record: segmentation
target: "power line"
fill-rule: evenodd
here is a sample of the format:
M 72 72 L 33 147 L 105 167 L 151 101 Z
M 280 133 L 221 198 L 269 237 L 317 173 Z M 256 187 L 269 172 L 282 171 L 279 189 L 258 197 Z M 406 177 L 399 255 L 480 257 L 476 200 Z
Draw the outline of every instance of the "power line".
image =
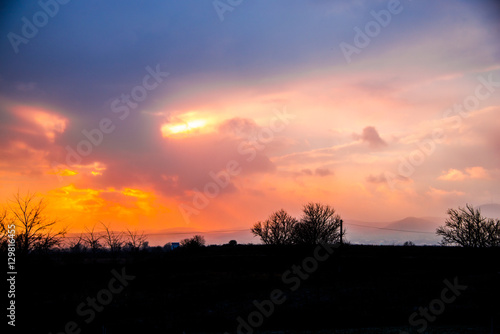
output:
M 203 231 L 198 231 L 176 232 L 169 232 L 147 233 L 143 233 L 147 236 L 175 235 L 196 234 L 201 234 L 224 233 L 229 233 L 238 232 L 249 231 L 249 229 L 235 229 L 233 230 L 225 230 Z M 393 231 L 410 233 L 431 234 L 435 234 L 435 232 L 408 230 L 388 228 L 372 226 L 358 224 L 350 223 L 345 223 L 343 224 L 367 228 L 368 228 Z M 78 238 L 77 236 L 71 237 L 66 235 L 65 238 Z M 98 234 L 103 232 L 97 232 Z
M 197 231 L 177 232 L 167 232 L 149 233 L 145 233 L 143 234 L 147 236 L 158 235 L 173 235 L 194 234 L 201 234 L 222 233 L 227 233 L 236 232 L 249 231 L 249 229 L 236 229 L 234 230 L 225 230 L 205 231 Z M 78 236 L 64 236 L 64 238 L 78 238 Z M 105 232 L 97 232 L 94 234 L 105 234 Z M 82 233 L 80 234 L 84 234 L 86 233 Z
M 347 223 L 345 224 L 356 226 L 368 228 L 372 228 L 376 229 L 385 230 L 395 231 L 402 232 L 414 233 L 429 234 L 435 234 L 435 232 L 417 231 L 412 230 L 408 230 L 396 229 L 379 227 L 363 225 L 351 223 Z
M 225 230 L 205 231 L 198 231 L 178 232 L 172 232 L 152 233 L 145 233 L 148 235 L 167 235 L 186 234 L 190 234 L 197 233 L 201 234 L 220 233 L 227 233 L 236 232 L 249 231 L 249 229 L 240 229 L 238 230 Z

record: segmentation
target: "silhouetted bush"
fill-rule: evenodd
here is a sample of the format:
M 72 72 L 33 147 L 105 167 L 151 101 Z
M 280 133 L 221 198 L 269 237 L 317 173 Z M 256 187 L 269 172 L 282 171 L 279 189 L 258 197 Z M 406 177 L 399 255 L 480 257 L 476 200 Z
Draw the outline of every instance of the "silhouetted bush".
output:
M 188 248 L 199 248 L 204 246 L 205 244 L 205 240 L 203 236 L 199 235 L 196 235 L 191 238 L 187 238 L 182 240 L 180 243 L 181 247 Z
M 251 232 L 255 235 L 260 237 L 263 243 L 277 245 L 283 245 L 292 244 L 294 241 L 294 230 L 297 223 L 296 219 L 288 214 L 285 210 L 282 209 L 270 215 L 268 219 L 263 222 L 257 222 L 251 230 Z
M 335 242 L 340 242 L 341 232 L 343 236 L 346 230 L 341 231 L 341 227 L 342 221 L 340 216 L 336 214 L 334 208 L 328 205 L 324 205 L 319 203 L 309 203 L 304 206 L 303 211 L 304 214 L 299 223 L 295 226 L 294 233 L 295 243 L 302 244 L 337 243 Z

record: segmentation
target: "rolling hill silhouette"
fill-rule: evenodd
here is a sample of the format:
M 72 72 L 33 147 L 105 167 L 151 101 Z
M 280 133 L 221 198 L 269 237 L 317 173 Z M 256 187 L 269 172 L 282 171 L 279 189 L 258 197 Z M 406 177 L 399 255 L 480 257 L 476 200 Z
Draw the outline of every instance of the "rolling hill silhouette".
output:
M 396 221 L 385 226 L 385 228 L 397 229 L 408 230 L 420 231 L 425 232 L 433 232 L 438 226 L 443 224 L 445 220 L 444 218 L 434 217 L 424 217 L 420 218 L 416 217 L 406 217 L 406 218 Z
M 445 218 L 435 217 L 407 217 L 401 220 L 390 222 L 367 222 L 352 220 L 345 220 L 345 226 L 347 230 L 347 239 L 353 243 L 360 244 L 369 244 L 382 245 L 401 244 L 408 240 L 418 245 L 435 245 L 440 241 L 440 237 L 435 235 L 436 228 L 444 223 Z

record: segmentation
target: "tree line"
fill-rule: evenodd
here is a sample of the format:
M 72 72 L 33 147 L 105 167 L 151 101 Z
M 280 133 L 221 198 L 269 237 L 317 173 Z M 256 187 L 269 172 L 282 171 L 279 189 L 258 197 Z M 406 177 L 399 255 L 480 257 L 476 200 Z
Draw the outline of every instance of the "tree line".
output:
M 39 200 L 34 193 L 23 196 L 18 193 L 5 205 L 0 210 L 0 249 L 5 251 L 14 240 L 16 251 L 22 255 L 65 247 L 72 251 L 84 251 L 95 253 L 104 250 L 114 253 L 125 250 L 134 251 L 149 248 L 145 233 L 135 231 L 117 232 L 110 229 L 109 225 L 100 223 L 104 231 L 97 232 L 94 226 L 75 238 L 66 238 L 67 227 L 56 229 L 57 220 L 48 217 L 45 213 L 47 203 L 43 198 Z M 332 244 L 342 242 L 345 238 L 346 231 L 343 227 L 343 221 L 333 207 L 319 203 L 308 203 L 303 206 L 301 219 L 295 218 L 282 209 L 272 213 L 266 220 L 257 222 L 250 230 L 253 235 L 259 237 L 264 244 L 273 245 L 315 244 L 324 243 Z M 442 237 L 441 245 L 448 245 L 472 248 L 500 247 L 500 220 L 482 216 L 480 210 L 467 203 L 464 208 L 448 209 L 444 225 L 437 228 L 436 234 Z M 200 234 L 180 241 L 180 247 L 190 249 L 203 247 L 206 241 Z M 163 248 L 172 250 L 172 245 L 168 242 Z M 233 246 L 238 243 L 232 239 L 228 245 Z M 10 232 L 15 228 L 15 237 Z
M 254 235 L 260 237 L 263 243 L 277 245 L 304 244 L 317 244 L 324 243 L 333 244 L 341 241 L 345 234 L 345 230 L 342 226 L 343 221 L 339 215 L 335 213 L 335 209 L 328 205 L 324 205 L 320 203 L 309 203 L 303 206 L 303 214 L 300 220 L 293 217 L 282 209 L 271 214 L 265 221 L 256 223 L 251 230 Z
M 94 254 L 106 251 L 114 254 L 122 251 L 135 252 L 149 248 L 147 237 L 143 232 L 128 229 L 124 232 L 110 230 L 110 225 L 100 222 L 101 231 L 96 230 L 96 224 L 91 228 L 86 227 L 84 232 L 74 237 L 67 237 L 67 227 L 55 229 L 58 220 L 50 218 L 45 212 L 48 203 L 42 198 L 38 198 L 36 194 L 28 194 L 23 196 L 17 192 L 9 202 L 0 209 L 0 250 L 6 251 L 10 244 L 14 244 L 16 251 L 21 256 L 33 253 L 42 253 L 54 249 L 66 249 L 72 252 L 86 252 Z M 186 238 L 180 241 L 180 246 L 188 250 L 205 246 L 205 238 L 199 234 L 190 238 Z M 164 251 L 173 249 L 171 242 L 163 246 Z M 231 240 L 228 245 L 235 245 L 237 241 Z M 10 233 L 15 229 L 15 234 Z

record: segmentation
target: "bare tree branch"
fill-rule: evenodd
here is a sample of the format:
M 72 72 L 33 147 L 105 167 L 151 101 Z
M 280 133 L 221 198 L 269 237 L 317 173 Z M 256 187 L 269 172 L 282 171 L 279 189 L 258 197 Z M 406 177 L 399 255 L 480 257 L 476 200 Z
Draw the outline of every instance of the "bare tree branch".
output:
M 27 254 L 35 250 L 42 251 L 46 251 L 61 244 L 63 238 L 67 232 L 67 228 L 55 231 L 54 228 L 57 222 L 56 220 L 50 219 L 44 214 L 47 205 L 43 198 L 39 200 L 36 199 L 36 194 L 28 194 L 23 197 L 18 192 L 8 205 L 8 213 L 11 221 L 16 227 L 16 241 L 17 247 L 22 254 Z M 2 215 L 2 223 L 7 217 Z
M 96 232 L 95 231 L 95 225 L 90 229 L 86 227 L 86 229 L 85 227 L 86 233 L 82 235 L 82 240 L 85 247 L 91 249 L 92 253 L 96 253 L 98 250 L 102 248 L 100 241 L 103 237 Z
M 103 237 L 105 244 L 110 250 L 112 253 L 120 251 L 124 244 L 123 237 L 123 233 L 119 232 L 120 233 L 116 232 L 110 230 L 108 225 L 107 225 L 102 222 L 101 223 L 105 229 L 105 233 Z
M 128 242 L 127 240 L 126 244 L 131 250 L 136 251 L 146 242 L 146 237 L 143 232 L 140 233 L 136 231 L 132 231 L 128 229 L 127 230 Z
M 459 245 L 465 247 L 478 248 L 500 246 L 500 220 L 488 218 L 482 216 L 479 209 L 475 209 L 472 205 L 466 204 L 466 208 L 450 209 L 447 212 L 449 216 L 445 222 L 445 225 L 437 228 L 436 233 L 442 237 L 441 245 Z

